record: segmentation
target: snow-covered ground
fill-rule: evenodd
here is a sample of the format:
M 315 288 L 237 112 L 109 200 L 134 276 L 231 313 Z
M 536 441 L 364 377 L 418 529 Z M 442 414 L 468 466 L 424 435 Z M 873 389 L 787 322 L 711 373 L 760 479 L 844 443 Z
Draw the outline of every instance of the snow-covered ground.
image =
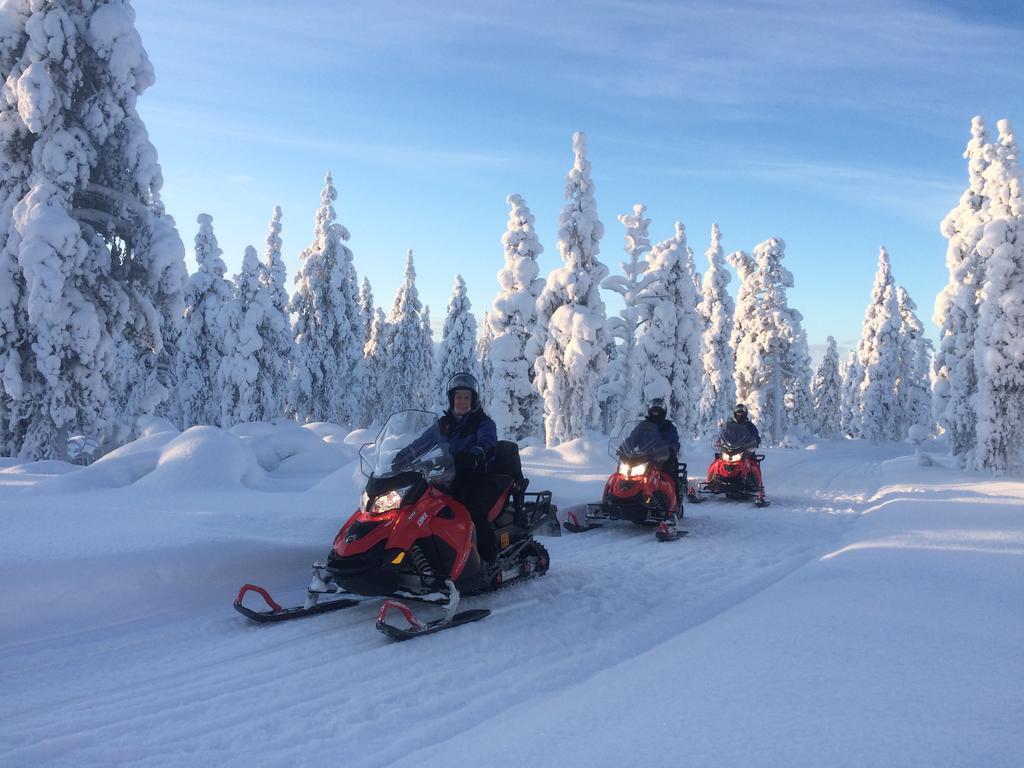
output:
M 803 450 L 768 450 L 764 470 L 772 506 L 764 509 L 718 499 L 687 507 L 689 538 L 658 544 L 649 530 L 623 525 L 546 541 L 553 562 L 543 579 L 464 602 L 494 610 L 484 621 L 407 643 L 392 643 L 373 629 L 374 604 L 279 625 L 254 626 L 230 608 L 238 587 L 247 580 L 265 585 L 284 603 L 301 600 L 312 561 L 321 558 L 362 491 L 355 452 L 367 433 L 347 435 L 328 425 L 250 425 L 230 433 L 212 427 L 162 433 L 156 424 L 146 436 L 84 469 L 56 462 L 25 464 L 0 458 L 0 765 L 7 766 L 681 766 L 1020 766 L 1024 754 L 1024 484 L 955 471 L 941 455 L 934 466 L 921 466 L 906 446 L 826 440 Z M 561 507 L 597 498 L 610 465 L 603 439 L 551 449 L 526 448 L 523 465 L 534 489 L 550 488 Z M 711 449 L 704 443 L 687 449 L 692 475 L 703 471 Z

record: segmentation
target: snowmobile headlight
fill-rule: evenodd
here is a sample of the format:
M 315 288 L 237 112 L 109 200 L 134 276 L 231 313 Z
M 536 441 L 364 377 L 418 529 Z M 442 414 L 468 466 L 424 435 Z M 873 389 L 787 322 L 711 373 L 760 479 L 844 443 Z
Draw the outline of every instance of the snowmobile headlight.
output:
M 625 461 L 619 462 L 618 473 L 626 477 L 638 477 L 644 475 L 647 470 L 647 463 L 642 463 L 631 465 Z
M 723 457 L 726 462 L 738 462 L 742 460 L 743 456 L 743 452 L 739 452 L 735 453 L 723 453 Z
M 399 508 L 402 504 L 403 498 L 406 492 L 410 490 L 413 486 L 407 486 L 400 488 L 391 490 L 379 496 L 375 499 L 369 513 L 375 515 L 381 515 Z

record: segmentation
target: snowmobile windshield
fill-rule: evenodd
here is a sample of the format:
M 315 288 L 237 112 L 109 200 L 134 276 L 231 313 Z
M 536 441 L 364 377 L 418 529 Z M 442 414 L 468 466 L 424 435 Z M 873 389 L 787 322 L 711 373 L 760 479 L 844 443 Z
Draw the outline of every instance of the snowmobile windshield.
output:
M 722 428 L 715 443 L 731 453 L 736 453 L 747 450 L 752 450 L 757 446 L 750 432 L 744 425 L 731 421 L 725 423 Z
M 610 453 L 617 458 L 634 460 L 645 459 L 660 462 L 667 460 L 670 452 L 670 446 L 656 425 L 649 421 L 637 421 L 628 424 L 620 431 L 619 436 L 613 439 L 610 444 Z
M 429 477 L 450 467 L 452 462 L 446 441 L 442 439 L 438 426 L 438 417 L 432 412 L 409 410 L 392 414 L 382 428 L 375 441 L 364 445 L 360 450 L 361 469 L 364 475 L 379 478 L 403 472 L 419 472 Z

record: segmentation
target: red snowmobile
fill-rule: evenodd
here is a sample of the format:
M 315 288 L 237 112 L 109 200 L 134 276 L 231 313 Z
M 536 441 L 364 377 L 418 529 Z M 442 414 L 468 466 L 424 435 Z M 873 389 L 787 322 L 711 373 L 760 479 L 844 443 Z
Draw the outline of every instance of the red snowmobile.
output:
M 488 516 L 498 541 L 498 559 L 492 567 L 482 561 L 477 550 L 475 528 L 468 509 L 447 490 L 454 476 L 454 462 L 439 432 L 435 414 L 419 411 L 402 411 L 391 416 L 374 443 L 364 445 L 360 452 L 362 470 L 368 479 L 360 507 L 341 528 L 324 563 L 315 563 L 305 605 L 286 609 L 276 604 L 262 588 L 246 584 L 240 591 L 233 607 L 249 618 L 259 622 L 278 621 L 356 605 L 370 598 L 385 597 L 377 618 L 377 629 L 392 638 L 402 640 L 481 619 L 490 613 L 482 609 L 457 612 L 461 595 L 487 592 L 508 584 L 545 574 L 550 563 L 547 551 L 532 535 L 547 524 L 549 533 L 558 534 L 556 511 L 548 491 L 526 493 L 528 482 L 522 475 L 516 443 L 498 442 L 493 477 L 496 498 Z M 420 621 L 406 605 L 393 598 L 403 598 L 433 603 L 445 607 L 445 616 L 430 622 Z M 241 604 L 247 591 L 255 591 L 265 597 L 270 609 L 257 612 Z M 399 610 L 410 626 L 402 629 L 386 621 L 391 609 Z
M 664 466 L 670 457 L 670 449 L 656 425 L 648 421 L 638 421 L 627 424 L 609 444 L 609 454 L 618 461 L 616 471 L 607 479 L 601 503 L 567 510 L 566 530 L 575 533 L 601 527 L 597 520 L 625 520 L 640 525 L 657 525 L 656 538 L 660 541 L 673 541 L 688 533 L 678 529 L 678 521 L 683 515 L 683 495 L 680 491 L 687 487 L 686 463 L 679 463 L 675 478 Z
M 753 500 L 756 506 L 763 507 L 770 503 L 765 497 L 760 465 L 766 456 L 755 452 L 756 444 L 750 437 L 748 432 L 735 422 L 726 422 L 715 442 L 716 456 L 709 467 L 706 479 L 697 482 L 695 487 L 688 488 L 688 499 L 694 503 L 701 503 L 705 494 L 724 494 L 728 499 Z

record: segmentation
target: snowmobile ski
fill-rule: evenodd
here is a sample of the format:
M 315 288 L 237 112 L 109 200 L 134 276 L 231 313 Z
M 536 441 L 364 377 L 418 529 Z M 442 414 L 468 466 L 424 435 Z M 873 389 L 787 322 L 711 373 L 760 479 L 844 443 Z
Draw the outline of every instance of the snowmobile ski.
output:
M 656 539 L 661 542 L 675 541 L 689 534 L 688 530 L 681 530 L 674 526 L 662 521 L 659 525 L 655 535 Z
M 410 609 L 403 603 L 389 599 L 384 601 L 379 612 L 376 624 L 377 629 L 389 638 L 398 641 L 403 641 L 480 620 L 490 615 L 490 611 L 486 609 L 472 609 L 425 623 L 418 620 Z M 400 628 L 386 622 L 387 612 L 392 608 L 398 609 L 403 615 L 410 625 L 408 629 Z
M 342 598 L 323 602 L 317 602 L 311 605 L 284 608 L 275 601 L 266 589 L 252 584 L 245 584 L 240 590 L 233 604 L 234 608 L 248 619 L 258 623 L 269 623 L 290 620 L 351 607 L 359 604 L 362 600 Z M 255 592 L 263 597 L 270 610 L 259 611 L 248 608 L 242 602 L 246 593 L 251 591 Z

